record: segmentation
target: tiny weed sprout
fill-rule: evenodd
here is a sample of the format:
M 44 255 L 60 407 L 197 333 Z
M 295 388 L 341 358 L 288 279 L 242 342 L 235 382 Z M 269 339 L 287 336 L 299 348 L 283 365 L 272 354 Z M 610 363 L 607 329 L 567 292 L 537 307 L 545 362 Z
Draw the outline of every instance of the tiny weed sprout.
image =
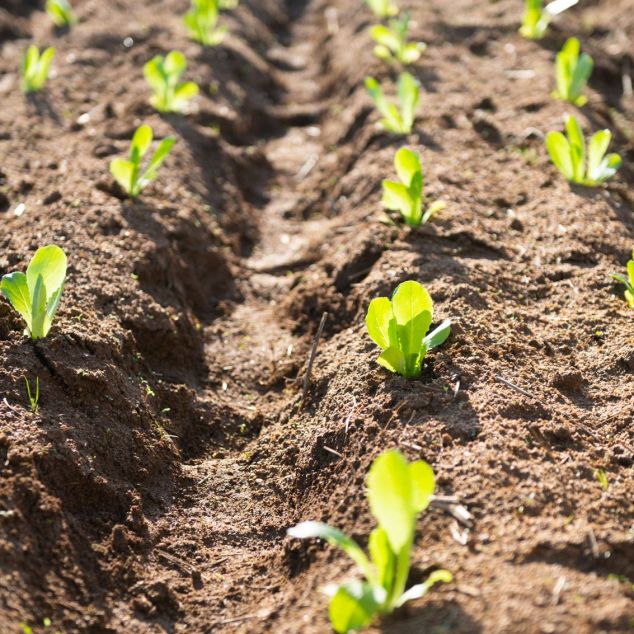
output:
M 374 101 L 376 107 L 383 117 L 379 124 L 386 130 L 398 134 L 406 135 L 411 133 L 420 96 L 420 84 L 411 74 L 404 72 L 399 75 L 397 90 L 399 105 L 390 102 L 385 96 L 382 89 L 374 77 L 367 77 L 365 81 L 366 89 Z
M 77 21 L 71 6 L 68 0 L 47 0 L 46 5 L 46 11 L 56 27 L 61 28 L 67 28 L 73 25 Z
M 551 131 L 546 136 L 545 144 L 552 161 L 565 177 L 570 182 L 586 186 L 597 186 L 609 179 L 615 174 L 621 165 L 621 157 L 616 153 L 606 154 L 611 138 L 611 132 L 606 129 L 596 132 L 589 140 L 587 150 L 583 133 L 575 117 L 568 115 L 565 122 L 566 136 L 558 131 Z
M 66 276 L 67 260 L 65 253 L 61 248 L 55 245 L 49 245 L 38 249 L 29 264 L 26 273 L 16 272 L 2 276 L 0 283 L 0 293 L 10 302 L 13 307 L 22 317 L 26 323 L 25 334 L 36 340 L 44 337 L 48 334 L 60 302 Z
M 399 11 L 398 5 L 390 0 L 365 0 L 366 4 L 375 16 L 380 19 L 396 16 Z
M 370 30 L 370 35 L 377 44 L 374 49 L 374 55 L 380 59 L 392 62 L 396 61 L 405 66 L 416 62 L 426 48 L 426 44 L 422 42 L 407 42 L 407 35 L 410 18 L 409 12 L 405 12 L 400 19 L 393 19 L 389 21 L 389 26 L 381 25 L 374 25 Z
M 25 376 L 24 379 L 26 385 L 27 395 L 32 413 L 37 414 L 39 406 L 40 389 L 39 388 L 39 377 L 36 377 L 34 393 L 32 391 L 28 380 Z
M 567 101 L 576 106 L 581 107 L 587 102 L 587 98 L 581 94 L 593 70 L 593 59 L 585 53 L 580 55 L 580 44 L 578 39 L 573 37 L 568 39 L 558 54 L 556 60 L 556 91 L 552 94 L 555 98 Z
M 50 47 L 44 50 L 41 54 L 37 46 L 31 45 L 24 54 L 21 65 L 21 85 L 23 93 L 32 93 L 41 90 L 44 86 L 48 78 L 51 63 L 55 53 L 54 48 Z
M 192 0 L 192 6 L 183 19 L 184 23 L 188 29 L 191 38 L 204 46 L 215 46 L 221 43 L 225 36 L 227 29 L 223 26 L 218 26 L 219 5 L 218 0 Z
M 382 182 L 383 190 L 382 205 L 388 210 L 400 212 L 406 224 L 415 227 L 425 223 L 445 207 L 444 203 L 439 201 L 432 203 L 425 209 L 425 202 L 423 192 L 423 176 L 419 154 L 407 148 L 402 148 L 395 153 L 394 162 L 396 172 L 401 182 L 386 180 Z
M 185 56 L 180 51 L 173 51 L 164 56 L 158 55 L 144 65 L 144 73 L 146 80 L 154 92 L 149 103 L 160 112 L 182 112 L 187 102 L 198 94 L 198 86 L 193 82 L 179 83 L 179 79 L 186 70 L 187 64 Z
M 624 297 L 629 307 L 634 309 L 634 248 L 632 251 L 632 259 L 627 262 L 627 277 L 619 274 L 612 274 L 612 278 L 625 285 Z
M 146 170 L 141 172 L 141 161 L 148 151 L 153 140 L 153 131 L 150 126 L 144 124 L 139 127 L 132 138 L 129 159 L 117 158 L 111 161 L 109 168 L 112 175 L 125 192 L 132 198 L 139 196 L 145 187 L 156 178 L 158 169 L 169 154 L 176 140 L 172 137 L 167 137 L 162 140 L 151 159 Z
M 433 304 L 430 295 L 422 285 L 414 281 L 406 281 L 398 286 L 391 299 L 383 297 L 373 299 L 368 308 L 365 322 L 369 336 L 383 351 L 376 361 L 391 372 L 397 373 L 407 378 L 414 378 L 420 376 L 424 360 L 428 351 L 444 343 L 451 331 L 451 322 L 447 319 L 431 333 L 427 334 L 433 318 Z
M 452 576 L 448 570 L 436 570 L 423 582 L 405 590 L 410 567 L 410 557 L 414 541 L 417 516 L 428 507 L 435 488 L 435 480 L 432 468 L 424 461 L 409 462 L 398 450 L 388 450 L 374 460 L 367 477 L 367 495 L 370 509 L 378 525 L 370 534 L 368 546 L 370 558 L 355 541 L 336 528 L 314 521 L 303 522 L 288 530 L 289 536 L 296 538 L 321 538 L 345 552 L 359 568 L 366 579 L 328 586 L 323 591 L 330 597 L 329 614 L 333 629 L 340 634 L 358 630 L 369 625 L 375 616 L 390 613 L 408 601 L 423 597 L 436 582 L 451 582 Z

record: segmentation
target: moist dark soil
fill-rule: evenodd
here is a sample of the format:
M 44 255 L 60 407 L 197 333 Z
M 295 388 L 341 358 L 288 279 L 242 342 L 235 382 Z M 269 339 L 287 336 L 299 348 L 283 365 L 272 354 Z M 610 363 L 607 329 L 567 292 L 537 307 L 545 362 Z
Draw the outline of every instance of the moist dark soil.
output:
M 237 10 L 223 15 L 231 34 L 221 46 L 206 51 L 188 40 L 180 19 L 187 0 L 140 2 L 76 0 L 80 22 L 69 33 L 55 33 L 39 3 L 9 1 L 0 6 L 0 274 L 23 269 L 38 246 L 56 242 L 69 254 L 69 275 L 61 307 L 49 337 L 33 345 L 6 300 L 0 310 L 0 632 L 14 634 L 28 624 L 36 631 L 71 633 L 240 632 L 321 633 L 330 631 L 321 585 L 355 574 L 349 560 L 326 545 L 291 541 L 284 531 L 302 519 L 324 520 L 364 542 L 372 526 L 364 495 L 364 477 L 374 456 L 390 446 L 431 463 L 438 477 L 438 495 L 454 496 L 472 518 L 463 524 L 439 504 L 421 516 L 413 559 L 412 582 L 439 566 L 453 571 L 455 580 L 376 624 L 375 633 L 549 633 L 631 632 L 634 624 L 634 379 L 634 316 L 609 273 L 623 270 L 634 241 L 634 101 L 632 95 L 634 16 L 632 0 L 584 0 L 556 21 L 542 42 L 526 41 L 516 34 L 522 6 L 518 0 L 432 0 L 411 4 L 413 37 L 430 45 L 413 71 L 423 86 L 416 129 L 406 140 L 381 132 L 362 79 L 370 73 L 389 86 L 397 73 L 374 58 L 367 31 L 372 18 L 359 0 L 244 0 Z M 592 190 L 568 186 L 547 159 L 542 137 L 575 108 L 552 99 L 554 54 L 574 34 L 596 61 L 586 106 L 575 112 L 587 132 L 609 126 L 625 166 L 608 185 Z M 389 374 L 376 364 L 377 350 L 364 332 L 363 319 L 368 302 L 409 278 L 425 284 L 435 301 L 435 320 L 454 320 L 449 342 L 429 355 L 421 379 L 410 381 Z M 380 207 L 381 179 L 393 175 L 392 156 L 404 143 L 422 152 L 427 196 L 447 203 L 443 213 L 418 231 L 387 220 Z M 159 177 L 136 203 L 123 200 L 108 173 L 108 161 L 125 153 L 134 129 L 143 121 L 178 140 Z M 182 49 L 201 92 L 189 114 L 161 116 L 151 109 L 141 67 L 152 55 Z M 19 91 L 18 60 L 30 40 L 57 48 L 53 74 L 44 91 L 27 100 Z M 317 326 L 328 312 L 305 398 L 301 388 Z M 29 408 L 24 380 L 41 382 L 39 410 Z

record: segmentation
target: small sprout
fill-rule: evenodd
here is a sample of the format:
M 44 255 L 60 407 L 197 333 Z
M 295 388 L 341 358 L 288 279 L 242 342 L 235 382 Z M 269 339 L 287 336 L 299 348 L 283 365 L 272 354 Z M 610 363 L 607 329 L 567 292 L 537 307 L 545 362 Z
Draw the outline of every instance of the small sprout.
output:
M 401 182 L 383 180 L 383 192 L 382 205 L 388 210 L 400 212 L 404 220 L 409 226 L 416 227 L 429 221 L 433 216 L 444 208 L 445 204 L 439 201 L 432 203 L 424 210 L 425 202 L 423 191 L 423 177 L 419 154 L 406 148 L 402 148 L 395 153 L 394 162 L 396 172 Z
M 568 39 L 558 54 L 556 60 L 556 78 L 557 90 L 552 94 L 555 98 L 567 101 L 576 106 L 581 107 L 588 101 L 582 93 L 593 70 L 593 59 L 585 53 L 580 55 L 580 44 L 578 39 L 573 37 Z
M 68 0 L 47 0 L 46 5 L 46 11 L 56 27 L 61 28 L 68 28 L 77 22 L 71 5 Z
M 55 245 L 49 245 L 38 249 L 29 264 L 26 273 L 18 272 L 4 275 L 0 283 L 0 293 L 7 298 L 16 311 L 20 314 L 26 323 L 25 335 L 30 335 L 33 340 L 45 337 L 49 332 L 61 298 L 66 277 L 67 259 L 63 250 Z
M 398 15 L 399 9 L 396 3 L 389 0 L 365 0 L 366 4 L 375 16 L 380 19 L 391 17 Z
M 545 7 L 543 5 L 543 0 L 525 0 L 525 6 L 522 24 L 519 30 L 520 34 L 525 38 L 537 40 L 543 38 L 547 30 L 549 24 L 552 18 L 576 4 L 579 0 L 554 0 Z
M 603 491 L 607 491 L 609 487 L 608 480 L 604 470 L 599 468 L 595 470 L 594 474 L 595 478 L 598 482 Z
M 555 165 L 570 182 L 586 186 L 597 186 L 612 177 L 621 166 L 621 157 L 616 153 L 606 154 L 612 135 L 610 131 L 606 129 L 597 132 L 589 139 L 586 162 L 586 145 L 582 131 L 574 116 L 568 115 L 565 122 L 566 136 L 558 131 L 552 131 L 547 134 L 545 143 L 551 159 Z
M 148 125 L 144 124 L 137 129 L 132 139 L 129 159 L 116 158 L 110 162 L 109 168 L 112 175 L 127 194 L 132 198 L 139 196 L 145 187 L 156 178 L 158 169 L 169 154 L 176 140 L 172 137 L 167 137 L 162 140 L 155 152 L 146 170 L 141 173 L 141 161 L 148 151 L 153 139 L 153 129 Z
M 374 49 L 374 55 L 380 59 L 392 62 L 396 61 L 405 66 L 412 64 L 418 60 L 427 46 L 424 42 L 407 42 L 407 35 L 410 18 L 409 12 L 405 12 L 401 18 L 389 20 L 389 26 L 381 25 L 374 25 L 370 30 L 370 35 L 377 44 Z
M 149 103 L 160 112 L 182 112 L 187 102 L 198 94 L 199 89 L 196 83 L 192 82 L 178 83 L 187 66 L 186 58 L 180 51 L 173 51 L 164 56 L 158 55 L 144 65 L 144 73 L 146 80 L 154 92 Z
M 237 8 L 239 4 L 239 0 L 218 0 L 218 6 L 220 10 L 231 10 Z
M 218 26 L 219 0 L 192 0 L 192 7 L 185 15 L 183 19 L 184 23 L 188 30 L 191 38 L 204 46 L 215 46 L 221 43 L 225 36 L 227 29 L 225 26 Z
M 22 92 L 27 93 L 37 92 L 43 88 L 48 78 L 51 63 L 55 53 L 54 48 L 50 47 L 46 49 L 41 53 L 36 45 L 31 45 L 24 54 L 21 64 L 21 75 L 22 79 L 21 84 Z
M 410 567 L 410 560 L 415 534 L 417 516 L 428 506 L 436 484 L 432 468 L 423 460 L 410 463 L 398 450 L 388 450 L 374 460 L 367 477 L 367 495 L 370 509 L 378 524 L 369 537 L 369 558 L 356 542 L 339 530 L 321 522 L 311 521 L 303 522 L 287 531 L 288 535 L 295 538 L 320 538 L 341 549 L 353 560 L 364 576 L 364 580 L 359 580 L 326 586 L 323 591 L 330 597 L 329 614 L 332 627 L 338 634 L 344 634 L 368 626 L 377 615 L 390 613 L 408 601 L 423 597 L 436 582 L 451 582 L 452 576 L 448 570 L 436 570 L 422 583 L 405 590 Z
M 34 414 L 37 414 L 39 405 L 40 390 L 39 387 L 39 377 L 36 377 L 35 386 L 35 393 L 33 394 L 27 377 L 23 377 L 26 385 L 27 395 L 29 402 L 31 410 Z
M 374 101 L 377 108 L 384 118 L 379 123 L 384 129 L 397 134 L 410 134 L 412 130 L 420 94 L 420 84 L 411 74 L 404 72 L 399 75 L 398 84 L 398 94 L 399 106 L 388 101 L 376 79 L 368 76 L 365 81 L 366 89 Z
M 624 297 L 629 307 L 634 309 L 634 247 L 632 253 L 632 259 L 627 262 L 627 277 L 619 274 L 611 274 L 612 278 L 625 285 Z
M 369 336 L 383 351 L 376 361 L 391 372 L 397 373 L 407 378 L 412 378 L 420 376 L 424 359 L 428 351 L 444 343 L 451 331 L 451 322 L 447 319 L 431 333 L 427 334 L 433 318 L 433 304 L 430 295 L 422 285 L 415 281 L 406 281 L 398 286 L 391 299 L 384 297 L 375 298 L 370 302 L 365 321 Z

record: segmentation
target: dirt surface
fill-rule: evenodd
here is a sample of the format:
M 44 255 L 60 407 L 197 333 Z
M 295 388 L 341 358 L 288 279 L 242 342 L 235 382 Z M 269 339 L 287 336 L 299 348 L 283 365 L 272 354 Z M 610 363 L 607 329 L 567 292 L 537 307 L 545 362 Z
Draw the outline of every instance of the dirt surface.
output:
M 180 21 L 186 0 L 139 2 L 76 0 L 80 23 L 69 33 L 54 33 L 37 2 L 4 2 L 0 8 L 0 218 L 0 274 L 23 268 L 37 247 L 54 241 L 66 250 L 71 267 L 61 307 L 50 337 L 34 345 L 22 336 L 22 324 L 4 299 L 0 306 L 0 633 L 20 633 L 22 621 L 41 633 L 45 617 L 62 633 L 246 632 L 328 633 L 326 602 L 318 587 L 354 573 L 346 557 L 325 546 L 288 540 L 285 528 L 305 519 L 328 520 L 364 542 L 372 526 L 362 488 L 368 465 L 381 450 L 394 446 L 433 465 L 441 495 L 455 495 L 474 517 L 468 528 L 438 508 L 420 519 L 412 580 L 439 566 L 451 570 L 456 580 L 379 623 L 372 632 L 550 633 L 629 632 L 634 625 L 634 515 L 633 490 L 634 318 L 609 274 L 623 269 L 634 240 L 634 102 L 632 95 L 634 13 L 632 0 L 584 1 L 556 22 L 543 42 L 527 42 L 516 34 L 522 5 L 515 0 L 429 0 L 413 8 L 413 35 L 430 46 L 413 71 L 424 86 L 416 129 L 405 142 L 422 153 L 427 193 L 448 203 L 441 217 L 418 231 L 383 222 L 379 182 L 392 174 L 392 155 L 404 140 L 382 133 L 361 81 L 369 73 L 388 83 L 396 74 L 373 57 L 367 34 L 371 18 L 358 0 L 247 0 L 224 17 L 232 33 L 221 47 L 204 51 L 188 40 Z M 625 166 L 609 185 L 595 190 L 571 188 L 548 162 L 542 139 L 573 108 L 551 99 L 554 53 L 574 33 L 596 60 L 587 104 L 578 114 L 586 130 L 610 127 Z M 378 352 L 363 330 L 367 303 L 407 279 L 418 279 L 432 292 L 436 320 L 453 319 L 452 338 L 429 356 L 420 381 L 390 376 L 374 362 Z M 130 136 L 142 121 L 178 140 L 158 179 L 135 204 L 120 199 L 107 172 L 108 160 L 126 152 Z M 148 106 L 142 66 L 154 53 L 181 49 L 190 61 L 187 76 L 203 88 L 191 114 L 161 117 Z M 28 39 L 57 47 L 53 76 L 42 94 L 27 100 L 19 93 L 16 69 Z M 305 402 L 301 387 L 313 336 L 324 311 L 328 314 Z M 41 403 L 36 415 L 28 408 L 24 379 L 41 381 Z M 595 479 L 598 468 L 608 476 L 607 491 Z

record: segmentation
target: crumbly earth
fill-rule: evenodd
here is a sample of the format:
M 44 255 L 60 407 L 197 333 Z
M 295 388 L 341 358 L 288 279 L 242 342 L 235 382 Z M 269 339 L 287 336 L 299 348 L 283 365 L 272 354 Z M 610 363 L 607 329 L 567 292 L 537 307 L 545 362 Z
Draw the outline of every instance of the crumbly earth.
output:
M 438 506 L 421 516 L 413 558 L 412 583 L 439 566 L 453 571 L 455 580 L 376 624 L 373 633 L 563 633 L 630 632 L 634 626 L 633 317 L 609 273 L 623 270 L 634 240 L 634 101 L 632 95 L 634 16 L 632 0 L 586 0 L 559 18 L 541 42 L 528 42 L 516 34 L 522 7 L 517 0 L 412 1 L 412 34 L 430 45 L 413 71 L 424 87 L 415 132 L 404 141 L 376 129 L 377 115 L 362 85 L 368 73 L 390 86 L 397 73 L 374 58 L 367 33 L 372 18 L 359 0 L 243 0 L 238 10 L 222 15 L 231 33 L 221 46 L 206 51 L 188 40 L 180 19 L 187 0 L 140 2 L 75 0 L 80 21 L 69 33 L 54 33 L 39 1 L 7 0 L 0 8 L 0 247 L 0 273 L 23 269 L 37 247 L 54 241 L 68 252 L 70 268 L 61 308 L 49 338 L 34 344 L 23 337 L 21 322 L 4 299 L 0 305 L 0 632 L 32 630 L 65 633 L 328 633 L 323 584 L 356 574 L 346 557 L 323 544 L 291 541 L 284 531 L 302 519 L 332 522 L 364 543 L 372 525 L 364 496 L 364 477 L 374 456 L 391 446 L 429 462 L 437 472 L 437 494 L 456 496 L 473 517 L 467 526 Z M 421 379 L 412 381 L 389 375 L 374 362 L 378 351 L 364 332 L 363 317 L 369 301 L 407 279 L 418 279 L 433 294 L 436 321 L 453 319 L 452 337 L 429 356 Z M 625 166 L 609 185 L 593 190 L 569 186 L 547 160 L 542 137 L 573 110 L 587 131 L 609 126 Z M 405 142 L 422 153 L 428 197 L 446 201 L 446 211 L 420 230 L 408 230 L 380 210 L 381 179 L 393 175 L 392 153 Z M 143 121 L 178 140 L 159 177 L 137 202 L 124 201 L 108 175 L 108 161 L 126 152 L 132 132 Z M 152 55 L 182 49 L 201 91 L 190 114 L 161 116 L 150 108 L 141 67 Z M 582 110 L 552 99 L 554 54 L 569 35 L 578 35 L 596 64 Z M 44 92 L 28 100 L 19 92 L 18 59 L 30 40 L 57 48 L 53 74 Z M 305 399 L 301 387 L 317 325 L 328 312 Z M 41 396 L 37 413 L 30 412 L 24 384 L 39 379 Z

